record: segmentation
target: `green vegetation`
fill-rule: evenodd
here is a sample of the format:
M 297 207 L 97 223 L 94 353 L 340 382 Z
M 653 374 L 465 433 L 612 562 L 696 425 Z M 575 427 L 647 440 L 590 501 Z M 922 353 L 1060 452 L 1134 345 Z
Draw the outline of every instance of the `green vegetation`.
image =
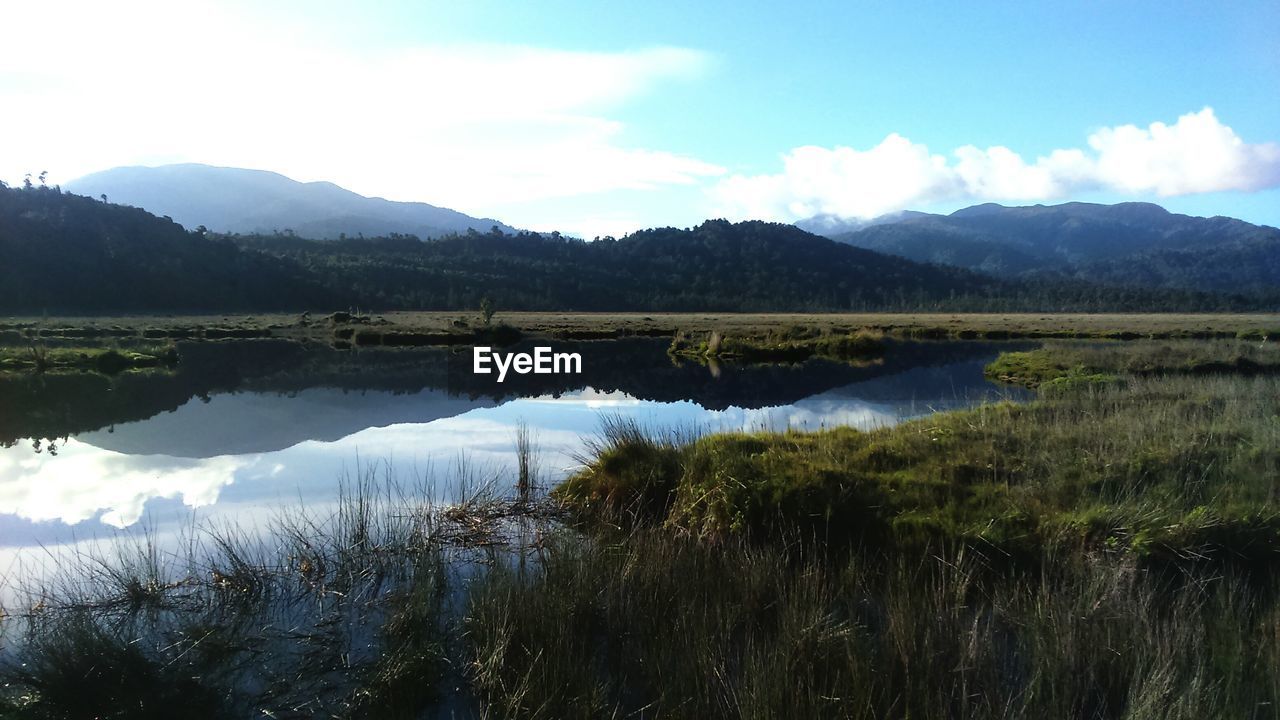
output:
M 87 312 L 189 311 L 200 309 L 266 309 L 335 306 L 331 293 L 318 286 L 289 261 L 241 250 L 234 243 L 188 232 L 179 225 L 136 208 L 113 205 L 43 187 L 22 190 L 0 187 L 0 310 L 8 312 Z
M 491 299 L 486 296 L 481 299 L 480 305 L 480 309 L 482 320 L 485 326 L 489 326 L 496 312 L 496 308 Z
M 998 364 L 1044 382 L 1040 399 L 1026 405 L 1001 404 L 932 416 L 881 430 L 719 434 L 693 438 L 655 435 L 627 423 L 610 423 L 582 469 L 554 491 L 577 515 L 587 535 L 566 534 L 548 547 L 539 574 L 492 573 L 473 594 L 468 622 L 477 690 L 504 715 L 524 717 L 586 717 L 633 712 L 662 717 L 1121 718 L 1273 717 L 1280 694 L 1280 585 L 1274 573 L 1280 553 L 1280 512 L 1273 493 L 1280 466 L 1280 381 L 1264 372 L 1239 373 L 1238 356 L 1263 365 L 1276 348 L 1243 349 L 1238 343 L 1180 345 L 1064 345 L 1004 356 Z M 1084 381 L 1083 367 L 1116 382 Z
M 704 360 L 718 359 L 746 362 L 800 362 L 815 356 L 837 360 L 863 360 L 880 356 L 885 350 L 880 334 L 864 331 L 849 333 L 831 332 L 803 326 L 792 327 L 770 331 L 762 335 L 726 336 L 717 331 L 710 331 L 703 339 L 695 341 L 689 334 L 681 331 L 674 335 L 668 353 L 673 356 Z
M 91 371 L 112 375 L 128 370 L 175 366 L 179 359 L 177 351 L 173 346 L 153 346 L 124 349 L 113 347 L 48 347 L 42 344 L 33 344 L 26 347 L 0 346 L 0 371 L 45 372 Z
M 1199 718 L 1271 718 L 1280 695 L 1280 608 L 1273 579 L 1257 580 L 1234 570 L 1194 570 L 1167 575 L 1143 569 L 1121 554 L 1048 554 L 1032 569 L 1005 569 L 974 553 L 940 548 L 889 556 L 859 551 L 826 553 L 799 542 L 754 543 L 736 537 L 714 544 L 655 528 L 642 528 L 621 536 L 561 537 L 546 548 L 538 573 L 496 568 L 473 590 L 465 627 L 472 646 L 472 682 L 494 716 L 530 718 L 660 717 L 679 718 L 1038 719 L 1195 720 Z
M 1108 344 L 1053 344 L 1034 351 L 1004 353 L 985 370 L 991 379 L 1033 387 L 1060 387 L 1069 382 L 1114 382 L 1118 374 L 1142 376 L 1161 375 L 1231 373 L 1248 375 L 1280 372 L 1280 343 L 1260 342 L 1246 341 L 1135 343 L 1126 345 Z
M 476 344 L 509 345 L 519 341 L 523 335 L 519 329 L 504 323 L 499 323 L 494 325 L 486 325 L 470 331 L 421 332 L 382 328 L 357 329 L 349 327 L 335 329 L 333 336 L 337 341 L 349 341 L 360 347 L 380 346 L 391 347 L 417 347 L 439 345 L 467 345 Z
M 728 433 L 671 443 L 632 432 L 606 443 L 585 469 L 555 490 L 557 496 L 588 517 L 613 518 L 636 507 L 657 508 L 664 526 L 713 539 L 738 534 L 773 536 L 792 526 L 823 537 L 848 537 L 881 548 L 919 547 L 938 542 L 1019 557 L 1035 557 L 1045 548 L 1062 544 L 1173 558 L 1232 555 L 1266 558 L 1280 550 L 1280 510 L 1272 506 L 1272 479 L 1280 472 L 1279 381 L 1274 378 L 1156 378 L 1075 387 L 1026 405 L 1001 404 L 939 415 L 868 433 L 845 428 L 813 433 Z
M 605 313 L 505 312 L 502 320 L 527 336 L 549 336 L 564 339 L 609 339 L 634 336 L 672 337 L 681 332 L 694 337 L 716 331 L 726 336 L 783 335 L 798 327 L 810 332 L 840 334 L 863 332 L 905 339 L 1016 339 L 1092 338 L 1120 340 L 1151 339 L 1240 339 L 1256 341 L 1280 337 L 1280 314 L 1010 314 L 988 313 Z M 272 338 L 329 341 L 337 331 L 379 328 L 382 332 L 456 336 L 470 332 L 474 317 L 460 312 L 390 312 L 374 315 L 337 311 L 320 320 L 306 314 L 260 314 L 238 317 L 224 315 L 0 318 L 0 343 L 27 345 L 36 341 L 61 341 L 149 339 L 195 340 Z

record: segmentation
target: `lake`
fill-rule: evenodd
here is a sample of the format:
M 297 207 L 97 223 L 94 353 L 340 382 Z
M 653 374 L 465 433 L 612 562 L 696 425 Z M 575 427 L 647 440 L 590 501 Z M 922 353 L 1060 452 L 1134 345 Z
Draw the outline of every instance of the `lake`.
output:
M 0 376 L 0 572 L 21 574 L 23 558 L 47 556 L 58 548 L 141 531 L 162 542 L 199 522 L 223 522 L 251 529 L 286 507 L 322 508 L 336 501 L 344 480 L 370 473 L 404 484 L 427 485 L 430 496 L 447 503 L 458 490 L 460 476 L 506 488 L 514 483 L 516 429 L 523 424 L 533 432 L 540 484 L 552 486 L 572 469 L 606 414 L 628 418 L 654 430 L 683 432 L 848 426 L 871 429 L 941 410 L 1002 398 L 1023 399 L 1025 392 L 993 384 L 983 377 L 983 366 L 1012 345 L 974 342 L 892 342 L 884 358 L 861 365 L 815 360 L 799 364 L 739 366 L 672 361 L 664 338 L 549 343 L 557 349 L 583 355 L 581 375 L 509 375 L 504 383 L 471 374 L 470 349 L 425 348 L 340 351 L 325 346 L 268 340 L 180 345 L 181 362 L 174 371 L 104 376 L 90 373 Z

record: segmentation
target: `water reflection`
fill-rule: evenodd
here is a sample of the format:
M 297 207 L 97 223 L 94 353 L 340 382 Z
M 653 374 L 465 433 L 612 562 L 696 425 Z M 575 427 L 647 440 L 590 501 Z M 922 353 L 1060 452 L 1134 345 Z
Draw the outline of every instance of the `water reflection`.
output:
M 94 391 L 95 378 L 45 379 L 45 388 L 0 386 L 0 395 L 36 403 L 24 426 L 21 415 L 6 414 L 3 430 L 15 434 L 0 452 L 0 547 L 64 543 L 97 531 L 128 527 L 144 521 L 159 533 L 188 522 L 194 509 L 205 519 L 225 519 L 247 524 L 286 504 L 325 504 L 334 500 L 339 478 L 370 462 L 385 463 L 388 473 L 410 479 L 430 474 L 443 476 L 462 454 L 473 467 L 501 469 L 512 467 L 514 428 L 526 422 L 535 432 L 546 480 L 554 482 L 572 467 L 586 437 L 597 431 L 601 413 L 619 414 L 649 426 L 707 430 L 849 426 L 872 429 L 935 410 L 970 404 L 1003 392 L 982 379 L 982 366 L 998 353 L 994 346 L 965 343 L 901 345 L 881 364 L 868 368 L 818 362 L 798 366 L 720 367 L 716 378 L 704 366 L 673 364 L 663 353 L 664 343 L 597 343 L 599 352 L 585 355 L 583 377 L 526 376 L 509 385 L 482 384 L 458 372 L 447 356 L 421 352 L 366 356 L 300 357 L 255 375 L 223 369 L 216 379 L 198 383 L 199 357 L 184 363 L 185 377 L 134 378 Z M 50 431 L 65 435 L 56 455 L 35 449 L 28 438 Z M 368 362 L 359 373 L 333 363 Z M 437 498 L 448 501 L 449 486 L 442 483 Z M 146 415 L 146 401 L 164 405 Z M 77 399 L 72 387 L 90 391 Z

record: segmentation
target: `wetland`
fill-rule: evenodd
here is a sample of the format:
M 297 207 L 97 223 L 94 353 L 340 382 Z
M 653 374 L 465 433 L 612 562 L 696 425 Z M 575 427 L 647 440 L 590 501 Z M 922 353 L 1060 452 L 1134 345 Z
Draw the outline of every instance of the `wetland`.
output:
M 594 717 L 613 713 L 642 717 L 1274 717 L 1280 656 L 1275 560 L 1280 549 L 1280 404 L 1275 316 L 1057 317 L 988 319 L 957 316 L 520 316 L 489 323 L 463 316 L 367 317 L 355 312 L 335 318 L 16 320 L 6 325 L 12 357 L 41 353 L 74 361 L 6 366 L 0 377 L 0 561 L 4 568 L 0 716 L 43 717 L 126 703 L 136 716 L 167 717 L 184 697 L 208 717 Z M 582 355 L 581 375 L 474 375 L 470 347 L 497 332 L 507 353 L 544 345 Z M 169 359 L 110 368 L 73 359 L 106 353 Z M 839 346 L 845 340 L 855 353 L 793 351 L 793 347 Z

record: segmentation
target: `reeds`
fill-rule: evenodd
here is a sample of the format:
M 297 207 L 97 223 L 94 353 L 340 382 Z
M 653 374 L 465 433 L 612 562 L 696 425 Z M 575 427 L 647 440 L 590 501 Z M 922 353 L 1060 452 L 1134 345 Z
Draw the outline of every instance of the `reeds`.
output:
M 519 502 L 528 502 L 537 481 L 537 461 L 536 454 L 537 450 L 532 431 L 526 422 L 522 421 L 517 424 L 516 433 L 517 480 L 516 490 Z
M 174 539 L 144 531 L 90 544 L 49 559 L 57 565 L 33 576 L 32 583 L 8 577 L 7 592 L 18 599 L 3 621 L 5 649 L 0 661 L 0 709 L 20 717 L 91 717 L 87 712 L 119 711 L 122 717 L 220 717 L 321 715 L 339 717 L 415 717 L 439 698 L 445 677 L 454 672 L 447 658 L 450 594 L 459 592 L 468 566 L 490 563 L 508 545 L 518 542 L 516 523 L 543 525 L 555 516 L 555 508 L 533 496 L 517 503 L 497 491 L 499 474 L 478 474 L 462 464 L 454 473 L 453 503 L 435 499 L 426 478 L 405 485 L 387 464 L 368 466 L 344 482 L 333 507 L 283 510 L 264 527 L 247 529 L 230 524 L 193 526 Z M 188 711 L 187 702 L 204 703 Z

